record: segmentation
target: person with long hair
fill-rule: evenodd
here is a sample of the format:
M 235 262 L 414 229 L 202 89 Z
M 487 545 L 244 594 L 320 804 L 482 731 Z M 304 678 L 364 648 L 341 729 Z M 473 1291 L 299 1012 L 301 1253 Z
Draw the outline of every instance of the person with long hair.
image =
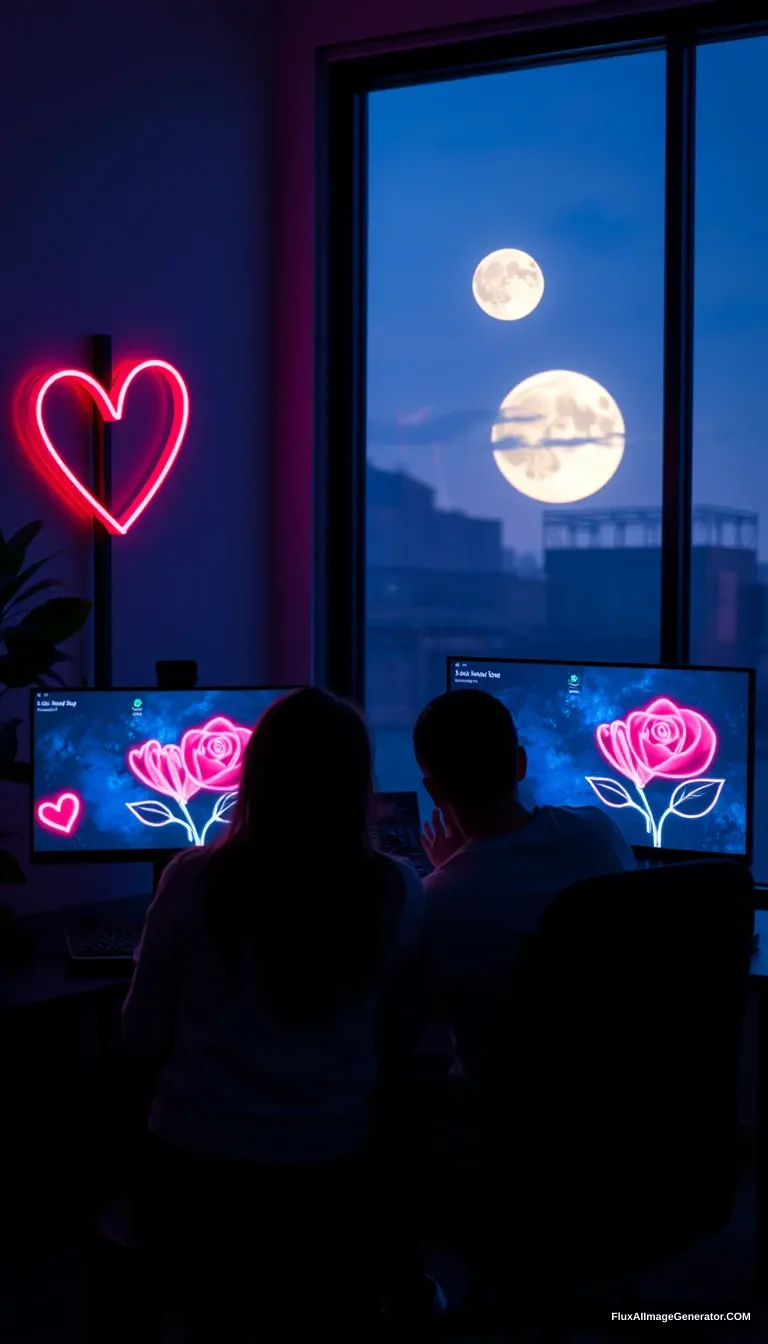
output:
M 370 1189 L 365 1178 L 371 1103 L 382 1051 L 410 1046 L 408 1004 L 397 1003 L 387 1022 L 387 998 L 410 954 L 420 948 L 424 892 L 412 868 L 371 848 L 369 825 L 373 786 L 372 749 L 365 722 L 356 707 L 317 688 L 288 693 L 263 713 L 247 745 L 234 819 L 222 843 L 179 855 L 164 872 L 148 917 L 122 1019 L 127 1046 L 157 1061 L 157 1078 L 149 1116 L 150 1158 L 144 1167 L 155 1243 L 180 1246 L 180 1270 L 195 1289 L 197 1338 L 209 1312 L 222 1339 L 221 1280 L 259 1280 L 253 1291 L 285 1324 L 286 1338 L 297 1328 L 297 1310 L 316 1320 L 321 1298 L 338 1323 L 343 1302 L 366 1282 L 362 1255 Z M 285 1275 L 288 1264 L 298 1279 L 291 1292 Z

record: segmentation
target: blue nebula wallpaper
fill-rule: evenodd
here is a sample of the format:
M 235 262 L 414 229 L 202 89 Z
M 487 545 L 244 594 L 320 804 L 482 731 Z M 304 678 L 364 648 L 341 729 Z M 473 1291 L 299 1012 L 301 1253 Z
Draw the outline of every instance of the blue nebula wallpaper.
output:
M 530 764 L 521 792 L 527 804 L 598 805 L 614 819 L 632 846 L 697 853 L 745 855 L 748 846 L 749 734 L 749 674 L 743 670 L 667 669 L 456 659 L 449 666 L 449 686 L 488 690 L 509 706 Z
M 34 693 L 32 718 L 33 804 L 32 855 L 83 855 L 89 853 L 112 853 L 130 857 L 131 851 L 180 849 L 214 840 L 228 822 L 236 799 L 245 746 L 259 717 L 286 689 L 153 690 L 90 690 Z

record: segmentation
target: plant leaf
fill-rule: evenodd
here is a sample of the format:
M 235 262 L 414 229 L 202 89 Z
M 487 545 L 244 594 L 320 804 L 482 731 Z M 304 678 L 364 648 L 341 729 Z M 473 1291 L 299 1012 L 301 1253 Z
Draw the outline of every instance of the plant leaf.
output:
M 0 638 L 5 642 L 6 654 L 0 657 L 0 683 L 10 688 L 19 688 L 34 684 L 41 674 L 49 668 L 57 656 L 57 650 L 36 632 L 17 627 L 4 631 L 0 630 Z
M 43 520 L 35 520 L 21 528 L 9 538 L 6 544 L 9 548 L 21 548 L 25 553 L 31 543 L 40 532 L 44 525 Z
M 0 848 L 0 884 L 11 885 L 21 885 L 25 884 L 26 879 L 18 861 L 9 851 Z
M 0 609 L 11 606 L 14 599 L 18 600 L 18 595 L 26 583 L 44 566 L 49 563 L 51 557 L 47 557 L 29 566 L 20 573 L 7 581 L 0 587 Z M 53 579 L 46 582 L 53 583 Z
M 83 627 L 91 612 L 92 604 L 89 600 L 70 596 L 53 598 L 40 604 L 25 615 L 15 629 L 20 632 L 24 631 L 35 632 L 53 646 L 68 639 Z
M 0 782 L 16 784 L 29 784 L 31 781 L 31 767 L 29 763 L 23 762 L 12 762 L 5 765 L 0 765 Z
M 40 684 L 46 687 L 51 683 L 60 688 L 66 688 L 67 684 L 61 676 L 50 667 L 47 667 L 38 680 Z
M 15 762 L 18 749 L 18 729 L 22 722 L 21 718 L 13 718 L 0 723 L 0 771 L 5 766 Z
M 676 815 L 688 819 L 700 818 L 709 813 L 717 803 L 725 781 L 721 779 L 704 778 L 684 781 L 675 788 L 669 803 L 669 810 Z
M 146 825 L 154 827 L 161 827 L 174 822 L 186 825 L 181 819 L 173 815 L 168 806 L 161 802 L 153 800 L 148 800 L 131 804 L 127 802 L 126 806 L 138 820 L 142 821 Z
M 44 648 L 54 655 L 56 651 L 54 644 L 42 635 L 40 631 L 36 629 L 25 627 L 20 622 L 16 624 L 6 624 L 0 627 L 0 639 L 5 645 L 7 650 L 13 648 L 19 656 L 27 656 L 30 650 Z
M 8 540 L 0 539 L 0 576 L 5 580 L 11 579 L 18 574 L 22 567 L 28 547 L 43 527 L 43 522 L 38 520 L 24 526 Z
M 46 579 L 40 581 L 21 591 L 7 604 L 7 611 L 15 613 L 15 609 L 24 603 L 30 600 L 34 595 L 51 588 L 60 588 L 64 586 L 59 580 L 53 579 Z
M 18 656 L 9 656 L 0 656 L 0 684 L 10 689 L 17 689 L 34 685 L 47 667 L 47 661 L 44 657 L 35 658 L 31 656 L 23 659 Z
M 223 821 L 234 806 L 237 800 L 238 795 L 235 791 L 221 795 L 217 800 L 214 807 L 211 820 L 219 821 Z
M 67 686 L 80 687 L 85 688 L 88 684 L 87 677 L 77 666 L 73 666 L 72 673 L 72 678 L 67 682 L 62 684 Z M 45 675 L 53 675 L 50 670 Z M 63 661 L 58 658 L 54 661 Z
M 587 781 L 600 800 L 609 807 L 618 808 L 629 806 L 636 806 L 625 787 L 620 783 L 610 778 L 594 777 L 585 777 Z

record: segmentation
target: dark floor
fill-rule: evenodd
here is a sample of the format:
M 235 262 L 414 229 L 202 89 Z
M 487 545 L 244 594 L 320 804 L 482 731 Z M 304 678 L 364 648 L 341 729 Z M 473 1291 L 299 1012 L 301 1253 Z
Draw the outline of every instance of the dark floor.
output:
M 642 1293 L 647 1309 L 667 1303 L 674 1309 L 715 1310 L 727 1300 L 728 1306 L 752 1310 L 752 1322 L 709 1327 L 705 1336 L 723 1344 L 753 1336 L 768 1338 L 768 1309 L 762 1308 L 756 1316 L 752 1283 L 755 1237 L 755 1189 L 753 1168 L 745 1166 L 734 1214 L 728 1227 L 720 1234 L 698 1244 L 688 1254 L 643 1282 Z M 85 1296 L 85 1262 L 83 1254 L 74 1249 L 35 1260 L 0 1265 L 0 1339 L 5 1344 L 82 1344 Z M 450 1304 L 460 1301 L 464 1283 L 461 1268 L 447 1257 L 434 1256 L 431 1268 L 444 1286 Z M 569 1336 L 569 1344 L 592 1344 L 609 1336 L 579 1331 Z M 524 1344 L 531 1334 L 522 1331 L 504 1337 Z M 660 1327 L 650 1323 L 641 1328 L 641 1338 Z M 170 1330 L 168 1344 L 176 1338 Z

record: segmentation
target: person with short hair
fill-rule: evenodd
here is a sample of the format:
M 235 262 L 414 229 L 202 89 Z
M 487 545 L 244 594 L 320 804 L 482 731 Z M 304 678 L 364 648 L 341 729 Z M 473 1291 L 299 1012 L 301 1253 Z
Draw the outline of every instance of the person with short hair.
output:
M 435 871 L 425 880 L 430 977 L 437 1002 L 452 1031 L 460 1069 L 470 1077 L 481 1074 L 491 1045 L 500 995 L 507 994 L 516 970 L 547 907 L 560 892 L 576 881 L 635 867 L 633 852 L 618 827 L 599 807 L 524 806 L 518 789 L 526 774 L 527 758 L 510 711 L 499 699 L 479 689 L 461 689 L 438 696 L 421 713 L 414 728 L 414 750 L 426 788 L 435 805 L 431 823 L 424 826 L 423 845 Z

